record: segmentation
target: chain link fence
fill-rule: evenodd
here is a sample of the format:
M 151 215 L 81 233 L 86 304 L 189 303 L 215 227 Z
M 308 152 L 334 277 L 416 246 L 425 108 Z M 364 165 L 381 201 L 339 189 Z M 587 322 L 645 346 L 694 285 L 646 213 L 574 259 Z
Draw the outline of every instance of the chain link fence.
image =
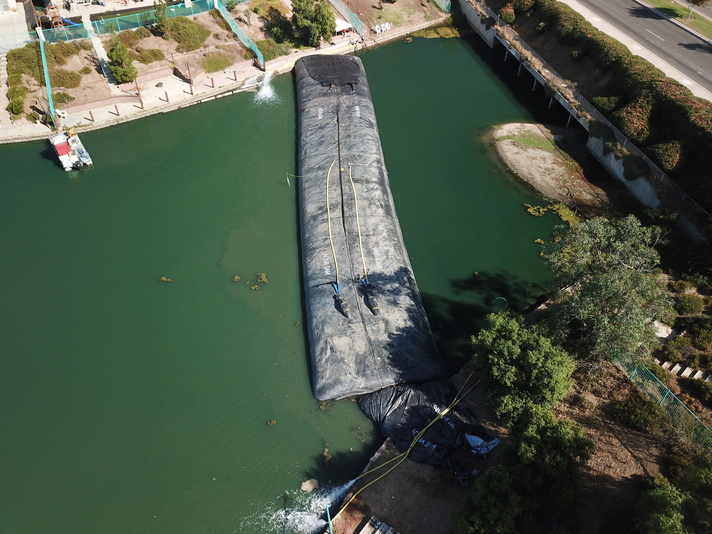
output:
M 126 30 L 132 30 L 142 26 L 149 26 L 157 23 L 156 10 L 148 10 L 127 15 L 103 17 L 91 22 L 95 32 L 100 35 L 120 32 Z M 168 18 L 183 16 L 187 17 L 206 12 L 213 8 L 213 2 L 210 0 L 194 0 L 189 7 L 182 4 L 167 7 L 166 14 Z
M 451 0 L 434 0 L 434 1 L 438 7 L 444 11 L 444 12 L 449 13 L 451 12 Z
M 648 369 L 644 366 L 631 360 L 617 360 L 616 363 L 623 368 L 631 381 L 645 394 L 663 409 L 674 428 L 683 436 L 691 442 L 702 447 L 712 447 L 712 430 L 706 425 L 681 401 Z
M 334 8 L 345 20 L 351 24 L 356 32 L 362 37 L 366 37 L 368 36 L 366 28 L 362 22 L 345 4 L 342 0 L 328 0 Z

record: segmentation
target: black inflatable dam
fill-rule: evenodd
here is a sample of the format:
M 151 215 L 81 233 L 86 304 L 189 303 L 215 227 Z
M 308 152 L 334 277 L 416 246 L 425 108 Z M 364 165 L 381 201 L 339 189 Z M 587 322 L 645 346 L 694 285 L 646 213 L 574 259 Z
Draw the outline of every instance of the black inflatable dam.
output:
M 310 56 L 298 60 L 295 65 L 299 132 L 298 142 L 300 227 L 305 299 L 311 358 L 314 396 L 320 400 L 330 400 L 372 392 L 396 384 L 427 381 L 445 375 L 426 316 L 404 244 L 389 185 L 368 82 L 360 59 L 348 56 Z

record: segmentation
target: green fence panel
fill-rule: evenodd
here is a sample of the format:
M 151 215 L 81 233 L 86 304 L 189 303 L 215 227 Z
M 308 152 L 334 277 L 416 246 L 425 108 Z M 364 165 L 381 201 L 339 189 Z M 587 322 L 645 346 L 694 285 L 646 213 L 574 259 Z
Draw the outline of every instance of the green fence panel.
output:
M 42 30 L 42 33 L 46 42 L 55 43 L 58 41 L 69 41 L 81 39 L 89 39 L 89 33 L 83 25 L 65 25 L 65 26 L 57 28 Z
M 35 41 L 38 39 L 37 35 L 29 32 L 16 34 L 0 34 L 0 52 L 6 52 L 16 48 L 22 48 L 27 44 Z
M 91 22 L 97 34 L 104 35 L 102 34 L 116 33 L 131 29 L 135 29 L 141 26 L 151 26 L 157 22 L 157 18 L 154 10 L 141 11 L 143 12 L 120 16 L 108 17 L 102 17 L 101 19 Z M 171 18 L 179 16 L 185 16 L 190 17 L 208 11 L 212 8 L 212 0 L 195 0 L 190 7 L 186 7 L 184 3 L 168 6 L 166 10 L 167 17 Z
M 266 68 L 263 54 L 259 50 L 255 43 L 246 35 L 244 31 L 240 28 L 224 6 L 218 1 L 216 4 L 217 8 L 232 30 L 243 44 L 255 53 L 258 62 L 262 69 Z
M 444 11 L 448 13 L 452 12 L 451 11 L 451 1 L 449 0 L 434 0 L 437 5 Z
M 342 0 L 329 0 L 332 5 L 343 18 L 352 25 L 355 31 L 362 37 L 367 37 L 367 30 L 362 22 L 345 4 Z
M 46 84 L 48 100 L 50 118 L 53 124 L 55 124 L 55 111 L 50 77 L 49 76 L 48 65 L 44 47 L 44 42 L 40 35 L 39 42 L 44 76 Z
M 684 436 L 692 442 L 703 447 L 712 447 L 712 430 L 708 427 L 653 374 L 649 369 L 631 360 L 615 360 L 625 371 L 632 382 L 653 401 L 659 404 L 674 427 Z

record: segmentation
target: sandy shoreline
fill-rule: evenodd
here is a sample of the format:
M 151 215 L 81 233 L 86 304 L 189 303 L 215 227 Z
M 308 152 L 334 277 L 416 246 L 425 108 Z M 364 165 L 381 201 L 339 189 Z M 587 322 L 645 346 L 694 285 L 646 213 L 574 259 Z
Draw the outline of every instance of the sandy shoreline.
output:
M 509 123 L 494 127 L 486 136 L 486 140 L 493 149 L 498 159 L 517 178 L 551 201 L 563 203 L 587 218 L 608 213 L 611 208 L 611 202 L 606 191 L 590 183 L 585 177 L 582 170 L 559 146 L 567 137 L 572 135 L 571 130 L 539 124 L 521 123 Z

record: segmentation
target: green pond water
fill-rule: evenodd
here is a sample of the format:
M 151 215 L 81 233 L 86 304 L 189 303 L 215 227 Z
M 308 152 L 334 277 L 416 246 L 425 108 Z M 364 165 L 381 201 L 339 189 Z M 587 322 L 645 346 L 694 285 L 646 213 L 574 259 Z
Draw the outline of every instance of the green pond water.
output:
M 357 475 L 381 440 L 371 424 L 350 400 L 320 406 L 312 396 L 301 300 L 295 177 L 287 184 L 287 173 L 296 174 L 296 127 L 293 79 L 278 76 L 260 96 L 248 93 L 82 135 L 96 167 L 77 173 L 62 172 L 43 141 L 0 148 L 0 534 L 248 533 L 308 531 L 314 519 L 298 513 L 308 506 L 300 500 L 299 483 L 309 478 L 340 485 Z M 492 123 L 533 119 L 531 114 L 466 40 L 417 40 L 377 48 L 362 55 L 372 90 L 390 179 L 408 251 L 444 356 L 457 363 L 485 313 L 509 304 L 524 305 L 538 295 L 547 275 L 533 239 L 547 237 L 556 220 L 552 215 L 534 219 L 521 207 L 523 202 L 537 203 L 493 164 L 480 138 Z M 265 272 L 270 284 L 253 291 L 257 272 Z M 324 447 L 333 458 L 325 466 Z

